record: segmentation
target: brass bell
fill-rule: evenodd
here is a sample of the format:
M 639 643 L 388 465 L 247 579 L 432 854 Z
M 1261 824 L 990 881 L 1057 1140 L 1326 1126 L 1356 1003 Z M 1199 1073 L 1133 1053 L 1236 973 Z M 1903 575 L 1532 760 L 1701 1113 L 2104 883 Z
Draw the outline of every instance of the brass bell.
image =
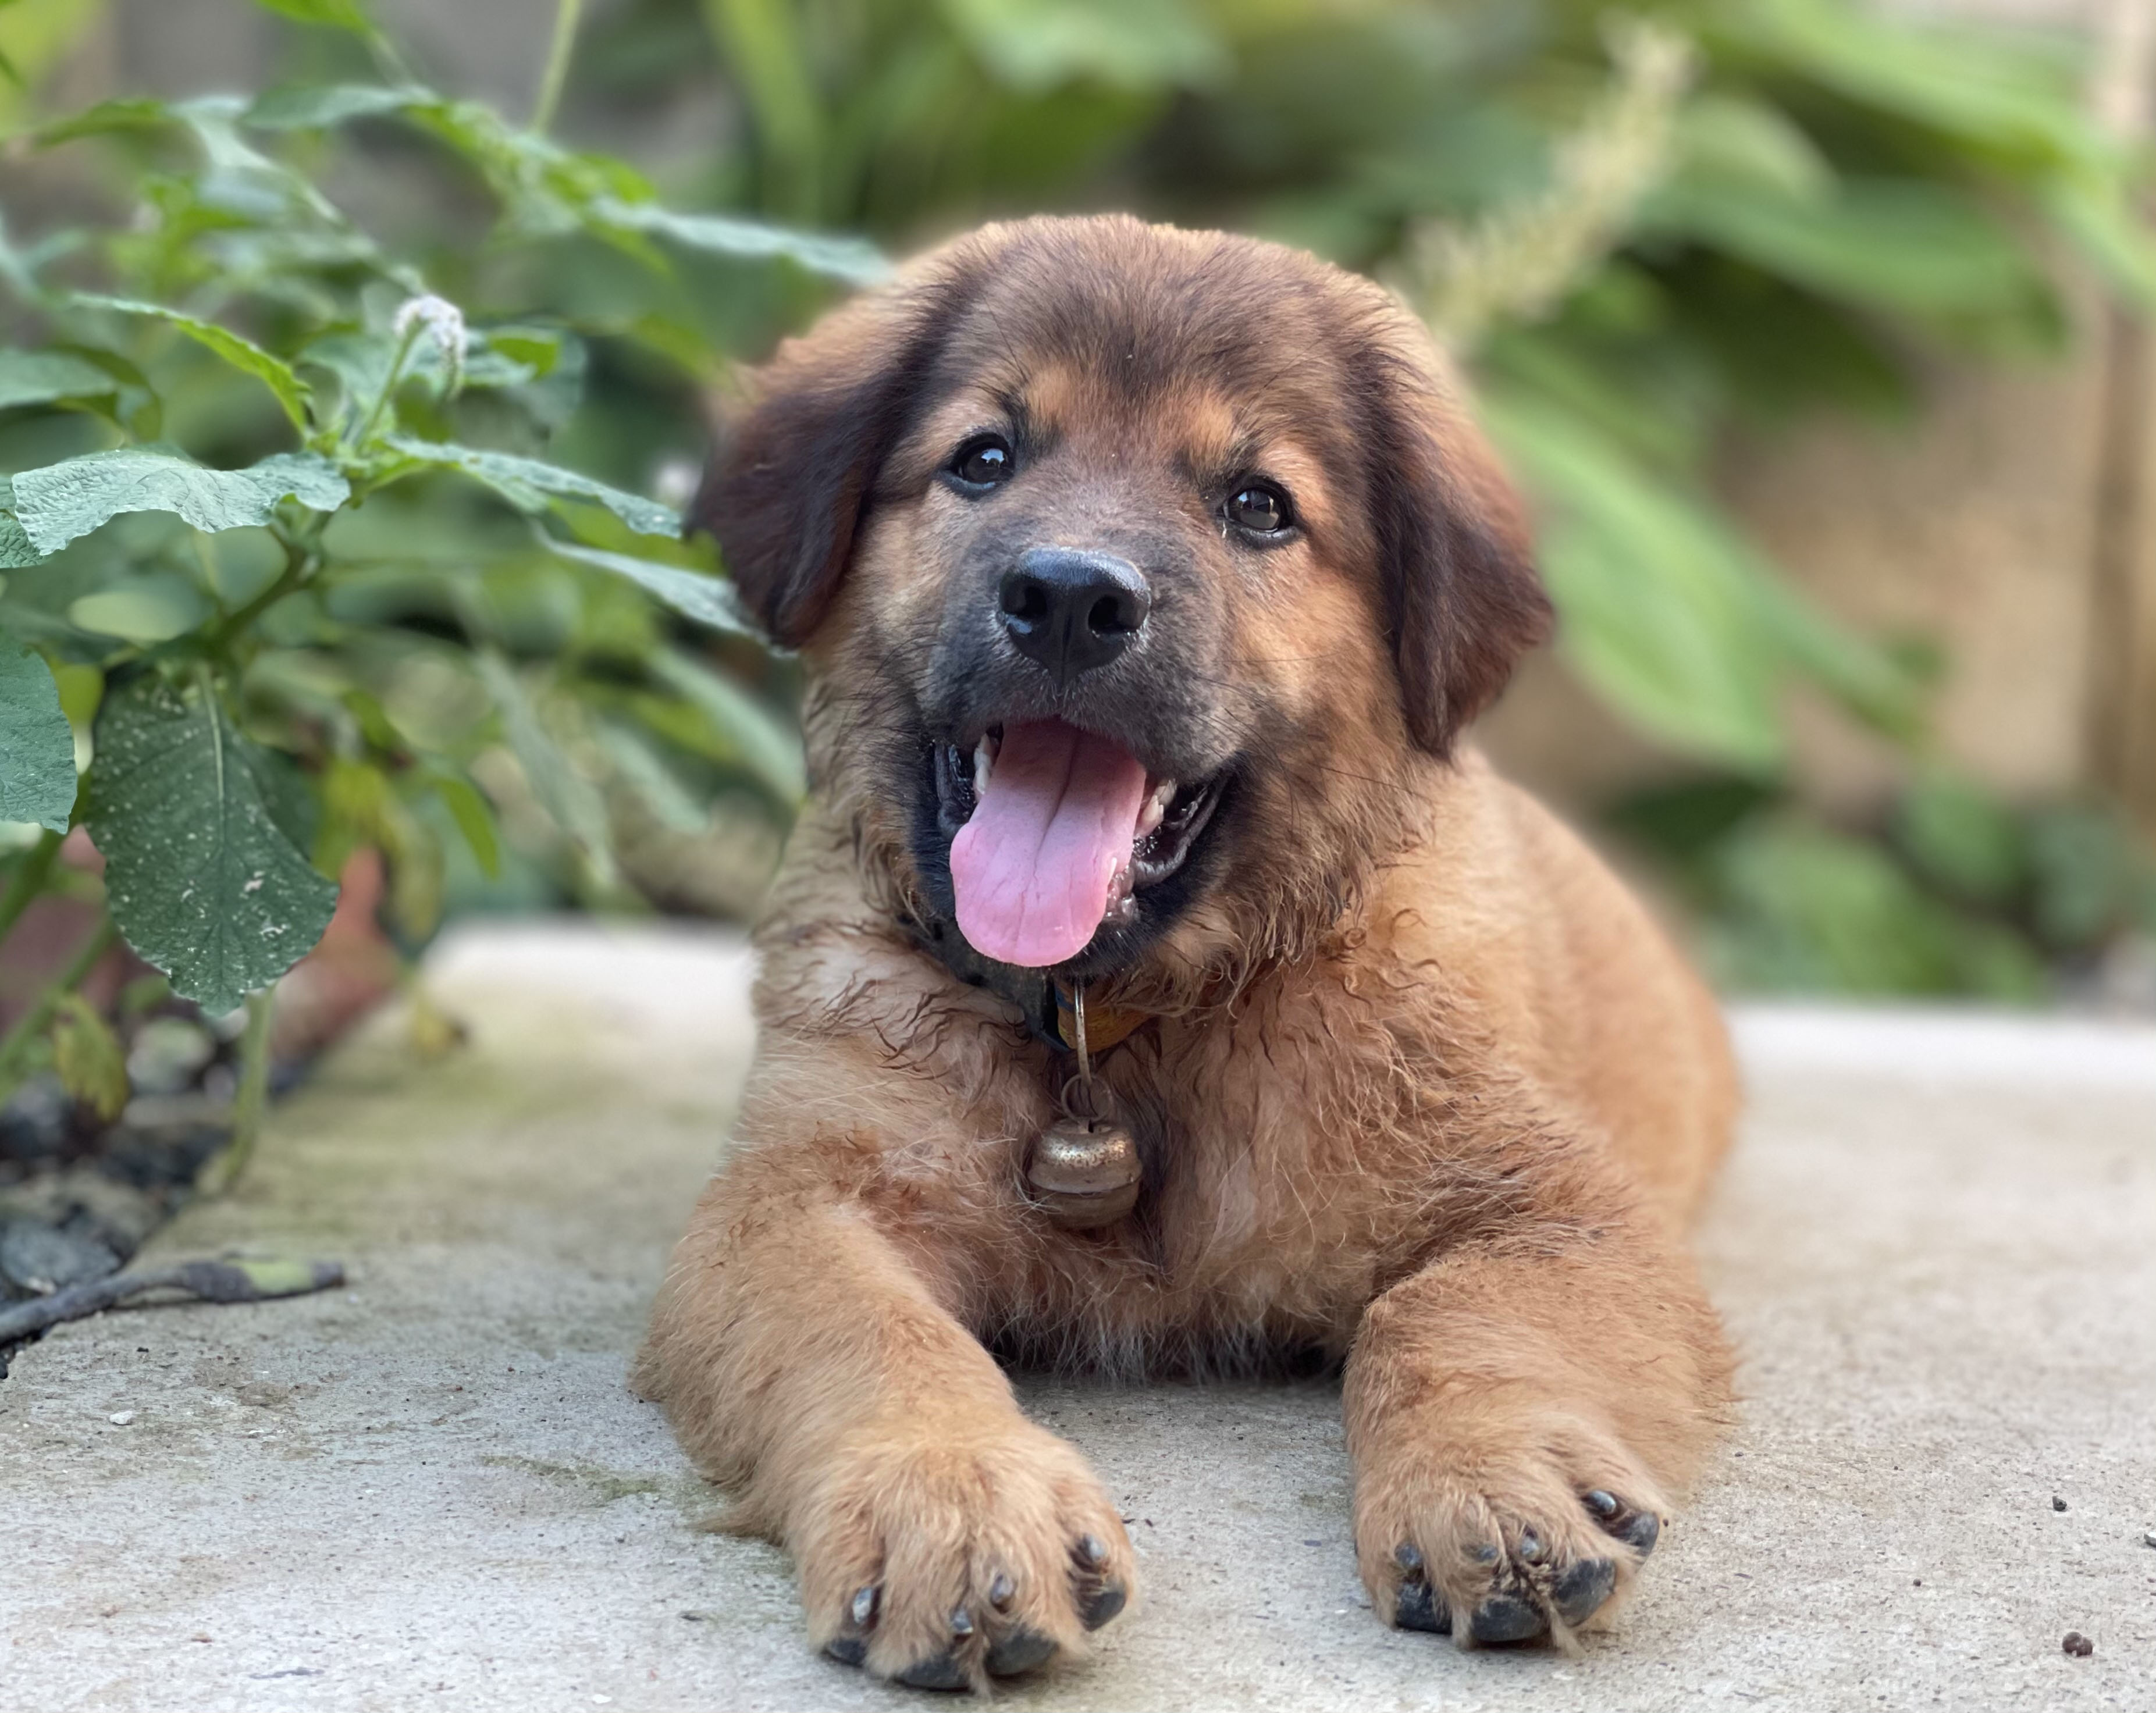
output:
M 1052 1222 L 1068 1229 L 1089 1230 L 1111 1225 L 1128 1215 L 1137 1201 L 1142 1185 L 1142 1167 L 1135 1140 L 1125 1127 L 1111 1121 L 1066 1118 L 1055 1122 L 1036 1139 L 1028 1160 L 1026 1175 L 1033 1205 Z

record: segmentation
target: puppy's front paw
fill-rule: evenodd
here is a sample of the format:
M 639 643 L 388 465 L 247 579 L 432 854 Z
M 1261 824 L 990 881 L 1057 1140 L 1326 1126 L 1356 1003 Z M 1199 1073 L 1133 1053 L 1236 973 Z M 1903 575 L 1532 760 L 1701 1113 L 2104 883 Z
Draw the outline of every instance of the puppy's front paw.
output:
M 1034 1669 L 1057 1655 L 1083 1653 L 1087 1635 L 1119 1614 L 1135 1592 L 1134 1557 L 1117 1512 L 1078 1452 L 1057 1437 L 1016 1417 L 988 1423 L 941 1419 L 879 1424 L 849 1437 L 789 1531 L 812 1640 L 834 1659 L 917 1688 L 958 1690 Z
M 1461 1644 L 1518 1643 L 1548 1635 L 1568 1646 L 1573 1633 L 1613 1613 L 1659 1538 L 1666 1510 L 1654 1483 L 1614 1437 L 1558 1411 L 1528 1406 L 1496 1412 L 1469 1427 L 1398 1423 L 1383 1433 L 1358 1473 L 1357 1537 L 1360 1569 L 1378 1613 L 1398 1627 L 1453 1635 Z

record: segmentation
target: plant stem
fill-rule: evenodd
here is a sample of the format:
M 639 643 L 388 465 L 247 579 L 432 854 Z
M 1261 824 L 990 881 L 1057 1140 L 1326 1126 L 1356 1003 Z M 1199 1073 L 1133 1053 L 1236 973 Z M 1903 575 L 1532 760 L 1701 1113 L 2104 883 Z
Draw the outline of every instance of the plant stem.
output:
M 248 1165 L 259 1138 L 265 1109 L 270 1062 L 270 1038 L 275 986 L 254 992 L 247 999 L 248 1022 L 241 1045 L 241 1079 L 233 1109 L 233 1136 L 203 1178 L 208 1194 L 223 1195 L 233 1188 Z
M 352 449 L 363 449 L 372 438 L 392 399 L 415 344 L 424 331 L 424 323 L 415 316 L 405 331 L 380 391 L 358 429 L 345 444 Z
M 528 127 L 535 134 L 543 136 L 551 127 L 565 85 L 580 18 L 583 0 L 559 0 L 547 58 Z
M 3 941 L 30 901 L 42 890 L 55 860 L 64 835 L 48 828 L 23 859 L 0 899 L 0 943 Z
M 115 942 L 117 932 L 108 915 L 84 941 L 67 965 L 55 976 L 33 1004 L 0 1040 L 0 1101 L 11 1095 L 20 1078 L 20 1065 L 29 1048 L 50 1023 L 64 999 L 79 986 Z

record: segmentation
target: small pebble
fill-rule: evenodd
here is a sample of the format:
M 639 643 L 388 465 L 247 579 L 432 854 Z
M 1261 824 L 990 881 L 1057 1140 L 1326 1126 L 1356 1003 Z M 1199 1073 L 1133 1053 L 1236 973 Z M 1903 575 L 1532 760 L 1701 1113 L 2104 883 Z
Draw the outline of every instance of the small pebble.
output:
M 2051 1500 L 2051 1505 L 2054 1512 L 2066 1512 L 2068 1508 L 2066 1501 L 2061 1497 L 2054 1495 Z
M 2087 1658 L 2092 1654 L 2093 1644 L 2090 1639 L 2077 1631 L 2070 1631 L 2062 1638 L 2061 1649 L 2066 1654 L 2078 1658 Z
M 2147 1546 L 2156 1549 L 2156 1531 L 2144 1532 L 2143 1538 L 2143 1544 Z
M 132 1410 L 123 1410 L 110 1414 L 108 1418 L 109 1422 L 114 1426 L 125 1427 L 131 1424 L 136 1418 L 136 1413 Z

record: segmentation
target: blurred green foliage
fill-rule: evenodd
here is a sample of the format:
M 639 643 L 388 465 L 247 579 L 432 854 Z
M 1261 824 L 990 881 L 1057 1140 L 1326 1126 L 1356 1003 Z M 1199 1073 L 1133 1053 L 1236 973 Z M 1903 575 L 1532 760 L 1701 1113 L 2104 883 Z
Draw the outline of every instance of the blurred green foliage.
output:
M 799 787 L 788 668 L 738 632 L 707 546 L 663 539 L 649 493 L 680 500 L 702 443 L 701 395 L 895 254 L 997 214 L 1106 207 L 1278 236 L 1389 280 L 1460 348 L 1492 432 L 1535 502 L 1569 664 L 1620 717 L 1699 766 L 1703 782 L 1620 809 L 1617 824 L 1673 864 L 1735 980 L 1876 992 L 2035 992 L 2047 963 L 2146 918 L 2133 844 L 2092 811 L 2010 813 L 1924 770 L 1887 826 L 1830 830 L 1789 798 L 1786 707 L 1801 690 L 1924 757 L 1930 662 L 1919 639 L 1856 636 L 1812 606 L 1712 497 L 1713 461 L 1729 440 L 1824 410 L 1912 414 L 1933 359 L 2056 356 L 2071 337 L 2066 280 L 2090 273 L 2133 303 L 2156 296 L 2156 256 L 2133 212 L 2142 172 L 2086 115 L 2078 50 L 2063 38 L 1892 19 L 1854 0 L 1712 0 L 1627 8 L 1543 0 L 629 0 L 586 21 L 567 3 L 535 106 L 548 135 L 428 83 L 357 0 L 263 0 L 290 21 L 285 77 L 262 95 L 172 104 L 122 100 L 33 133 L 37 150 L 95 150 L 105 218 L 0 245 L 0 305 L 13 296 L 13 347 L 0 355 L 0 471 L 24 474 L 123 447 L 253 484 L 208 483 L 159 465 L 160 510 L 90 504 L 67 544 L 33 474 L 31 542 L 0 491 L 0 631 L 38 649 L 51 695 L 0 645 L 0 748 L 64 710 L 85 760 L 100 699 L 160 692 L 264 762 L 259 808 L 325 874 L 361 843 L 388 851 L 401 931 L 422 937 L 449 901 L 713 902 L 668 854 L 736 838 L 734 866 L 752 882 Z M 398 316 L 423 295 L 462 310 L 462 356 Z M 643 171 L 550 134 L 639 138 Z M 44 843 L 25 832 L 6 882 L 21 893 Z

